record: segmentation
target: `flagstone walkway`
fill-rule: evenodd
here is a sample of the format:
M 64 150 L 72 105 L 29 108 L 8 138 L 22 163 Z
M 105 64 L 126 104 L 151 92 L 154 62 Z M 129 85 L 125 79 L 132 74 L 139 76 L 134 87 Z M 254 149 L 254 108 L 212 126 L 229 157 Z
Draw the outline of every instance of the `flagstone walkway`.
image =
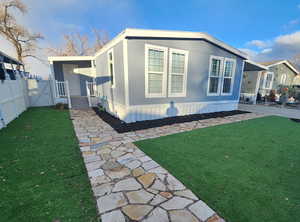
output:
M 194 129 L 240 121 L 259 117 L 263 116 L 261 115 L 250 113 L 221 118 L 216 118 L 172 125 L 120 134 L 118 133 L 96 115 L 93 110 L 70 110 L 76 134 L 80 143 L 80 147 L 85 164 L 101 218 L 102 222 L 126 222 L 131 221 L 154 222 L 220 222 L 224 221 L 208 206 L 166 170 L 136 147 L 132 142 L 144 139 L 153 138 Z

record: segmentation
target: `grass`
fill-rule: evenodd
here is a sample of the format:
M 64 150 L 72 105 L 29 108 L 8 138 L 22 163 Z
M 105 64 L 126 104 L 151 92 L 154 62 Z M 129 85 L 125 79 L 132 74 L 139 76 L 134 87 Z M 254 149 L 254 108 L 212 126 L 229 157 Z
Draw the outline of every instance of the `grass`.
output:
M 52 221 L 57 220 L 62 222 L 69 221 L 83 221 L 88 222 L 97 221 L 97 215 L 96 206 L 83 162 L 68 111 L 62 111 L 51 108 L 32 108 L 25 112 L 17 119 L 12 122 L 5 128 L 0 131 L 0 212 L 0 221 L 20 222 L 21 221 Z
M 206 128 L 168 136 L 136 142 L 143 151 L 167 169 L 210 206 L 214 209 L 229 222 L 244 221 L 242 222 L 264 221 L 281 222 L 298 221 L 300 217 L 300 124 L 285 118 L 272 116 L 235 123 Z

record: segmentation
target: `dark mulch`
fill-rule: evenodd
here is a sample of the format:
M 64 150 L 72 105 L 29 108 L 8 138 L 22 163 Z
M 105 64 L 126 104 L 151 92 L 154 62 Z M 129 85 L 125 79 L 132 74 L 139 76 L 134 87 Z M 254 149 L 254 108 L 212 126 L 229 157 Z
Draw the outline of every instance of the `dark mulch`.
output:
M 289 119 L 295 122 L 300 123 L 300 119 L 296 119 L 293 118 Z
M 117 118 L 105 111 L 99 110 L 99 108 L 95 107 L 93 109 L 100 118 L 107 123 L 115 130 L 119 133 L 131 132 L 134 131 L 152 128 L 175 124 L 178 123 L 182 123 L 194 121 L 207 119 L 221 117 L 233 116 L 235 115 L 248 113 L 250 112 L 237 110 L 233 111 L 227 111 L 210 113 L 202 114 L 196 114 L 181 116 L 174 117 L 170 117 L 159 119 L 153 120 L 139 121 L 131 123 L 127 123 Z

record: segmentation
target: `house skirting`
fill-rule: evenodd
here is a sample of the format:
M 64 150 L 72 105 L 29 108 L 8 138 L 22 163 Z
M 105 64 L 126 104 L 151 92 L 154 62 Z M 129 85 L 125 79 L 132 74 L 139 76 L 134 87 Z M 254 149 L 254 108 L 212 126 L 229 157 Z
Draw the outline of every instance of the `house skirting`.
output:
M 194 114 L 207 113 L 236 110 L 238 106 L 238 101 L 213 101 L 211 102 L 199 102 L 185 103 L 163 104 L 140 105 L 136 105 L 125 107 L 127 106 L 120 104 L 116 103 L 112 104 L 113 103 L 109 102 L 104 106 L 108 112 L 124 121 L 128 123 L 133 122 L 147 120 L 151 120 L 169 117 L 174 116 L 180 116 Z

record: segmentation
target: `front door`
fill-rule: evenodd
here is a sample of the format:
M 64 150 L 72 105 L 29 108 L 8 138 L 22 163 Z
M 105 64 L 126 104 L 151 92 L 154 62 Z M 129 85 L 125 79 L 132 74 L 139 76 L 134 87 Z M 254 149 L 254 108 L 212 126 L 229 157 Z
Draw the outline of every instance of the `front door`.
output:
M 73 72 L 74 68 L 77 68 L 77 66 L 72 64 L 63 64 L 63 67 L 64 79 L 66 82 L 67 80 L 69 84 L 70 96 L 80 96 L 81 94 L 80 79 L 80 75 Z

